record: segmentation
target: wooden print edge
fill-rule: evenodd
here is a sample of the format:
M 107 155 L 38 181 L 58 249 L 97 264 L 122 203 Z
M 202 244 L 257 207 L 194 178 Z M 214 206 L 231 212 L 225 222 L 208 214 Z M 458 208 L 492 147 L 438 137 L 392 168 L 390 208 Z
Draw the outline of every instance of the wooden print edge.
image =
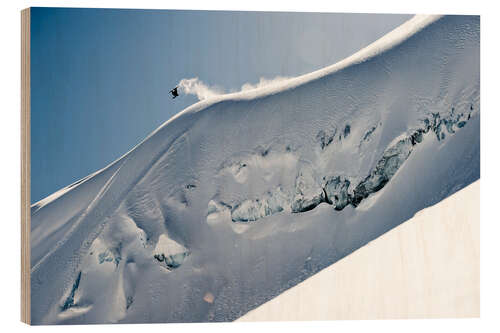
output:
M 31 324 L 30 297 L 30 196 L 30 7 L 21 11 L 21 321 L 27 324 Z

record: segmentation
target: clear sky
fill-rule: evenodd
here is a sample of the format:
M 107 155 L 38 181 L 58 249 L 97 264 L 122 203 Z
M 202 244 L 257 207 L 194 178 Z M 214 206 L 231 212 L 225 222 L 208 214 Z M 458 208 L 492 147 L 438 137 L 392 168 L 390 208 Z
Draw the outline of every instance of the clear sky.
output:
M 379 38 L 411 17 L 407 15 L 238 12 L 145 10 L 128 10 L 32 8 L 31 15 L 31 202 L 33 203 L 107 165 L 128 151 L 169 118 L 197 100 L 194 96 L 182 96 L 172 101 L 167 92 L 182 79 L 196 77 L 210 85 L 215 85 L 227 91 L 237 90 L 245 83 L 257 83 L 261 77 L 296 76 L 333 64 Z

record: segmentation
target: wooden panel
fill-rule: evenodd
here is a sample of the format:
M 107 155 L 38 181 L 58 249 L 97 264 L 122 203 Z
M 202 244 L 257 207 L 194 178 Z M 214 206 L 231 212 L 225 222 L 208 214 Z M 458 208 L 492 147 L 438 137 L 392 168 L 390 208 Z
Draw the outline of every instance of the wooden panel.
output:
M 30 324 L 30 8 L 21 11 L 21 320 L 26 323 Z

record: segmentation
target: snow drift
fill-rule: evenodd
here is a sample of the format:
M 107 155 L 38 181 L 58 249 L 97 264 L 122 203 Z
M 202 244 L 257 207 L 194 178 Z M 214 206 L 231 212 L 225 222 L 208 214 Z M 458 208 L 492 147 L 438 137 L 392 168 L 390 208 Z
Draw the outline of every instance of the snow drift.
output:
M 32 206 L 31 261 L 32 323 L 84 324 L 95 323 L 230 321 L 235 319 L 338 260 L 411 217 L 418 211 L 436 203 L 479 178 L 479 16 L 417 16 L 358 53 L 330 67 L 267 87 L 209 98 L 193 105 L 169 120 L 128 153 L 107 167 L 56 193 Z

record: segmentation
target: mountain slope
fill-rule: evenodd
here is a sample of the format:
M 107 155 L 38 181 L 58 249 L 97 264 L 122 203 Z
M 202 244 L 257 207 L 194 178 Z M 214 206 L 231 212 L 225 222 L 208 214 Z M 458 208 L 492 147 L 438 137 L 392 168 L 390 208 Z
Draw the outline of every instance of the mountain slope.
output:
M 74 323 L 224 321 L 233 320 L 336 261 L 411 217 L 418 211 L 443 199 L 479 178 L 479 18 L 468 16 L 429 17 L 417 16 L 370 46 L 338 64 L 285 82 L 277 87 L 221 96 L 199 102 L 168 121 L 127 154 L 109 166 L 32 206 L 32 323 Z
M 418 212 L 415 216 L 332 265 L 241 317 L 237 321 L 343 320 L 427 318 L 456 318 L 479 317 L 480 292 L 479 287 L 479 180 L 434 205 Z

